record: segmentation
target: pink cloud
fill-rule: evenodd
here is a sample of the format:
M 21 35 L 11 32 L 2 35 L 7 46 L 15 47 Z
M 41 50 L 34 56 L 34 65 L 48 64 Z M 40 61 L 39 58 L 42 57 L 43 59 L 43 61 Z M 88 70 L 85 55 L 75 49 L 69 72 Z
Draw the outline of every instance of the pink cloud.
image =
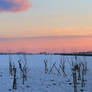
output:
M 30 0 L 0 0 L 0 12 L 19 12 L 24 11 L 28 9 L 32 6 L 30 2 L 28 1 Z

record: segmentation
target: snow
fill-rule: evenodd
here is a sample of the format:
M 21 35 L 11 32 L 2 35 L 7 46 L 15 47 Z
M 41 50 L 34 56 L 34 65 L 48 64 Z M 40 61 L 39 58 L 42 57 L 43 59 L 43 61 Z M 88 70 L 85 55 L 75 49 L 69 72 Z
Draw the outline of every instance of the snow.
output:
M 75 62 L 76 62 L 75 57 L 73 56 L 69 56 L 53 55 L 26 55 L 27 63 L 27 65 L 30 71 L 28 73 L 28 78 L 24 85 L 23 86 L 22 81 L 18 67 L 18 60 L 24 60 L 24 56 L 22 55 L 0 55 L 0 92 L 31 92 L 74 92 L 73 79 L 71 75 L 72 74 L 71 67 L 70 65 L 72 61 Z M 84 62 L 86 61 L 87 63 L 88 69 L 86 77 L 85 75 L 86 83 L 86 84 L 84 88 L 81 88 L 81 85 L 77 85 L 77 88 L 78 92 L 81 92 L 80 89 L 84 89 L 84 91 L 82 92 L 92 92 L 92 86 L 91 88 L 92 82 L 92 75 L 91 77 L 92 71 L 92 57 L 90 56 L 78 56 L 77 61 L 77 63 Z M 50 70 L 50 69 L 55 62 L 56 62 L 56 66 L 58 69 L 60 62 L 60 61 L 62 57 L 64 57 L 65 63 L 65 71 L 67 75 L 66 77 L 64 76 L 63 75 L 61 71 L 60 74 L 59 74 L 55 68 L 52 69 L 54 70 L 50 73 L 45 74 L 44 69 L 44 60 L 47 60 L 48 62 L 48 70 Z M 9 71 L 9 56 L 11 57 L 11 61 L 14 63 L 17 68 L 17 89 L 15 90 L 12 89 L 13 77 L 14 76 L 10 76 Z M 81 81 L 77 81 L 80 82 L 81 84 Z

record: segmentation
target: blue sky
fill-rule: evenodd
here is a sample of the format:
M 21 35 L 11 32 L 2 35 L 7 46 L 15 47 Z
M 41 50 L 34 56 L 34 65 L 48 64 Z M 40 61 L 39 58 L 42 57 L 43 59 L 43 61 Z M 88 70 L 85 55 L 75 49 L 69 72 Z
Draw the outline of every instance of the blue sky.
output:
M 20 6 L 20 8 L 18 12 L 14 11 L 14 10 L 7 12 L 7 10 L 1 10 L 5 12 L 0 12 L 0 38 L 7 38 L 12 39 L 12 38 L 16 39 L 17 38 L 21 38 L 25 39 L 29 37 L 35 37 L 39 38 L 39 37 L 43 38 L 44 37 L 48 38 L 53 37 L 57 38 L 60 37 L 66 37 L 67 40 L 67 37 L 72 37 L 76 36 L 80 38 L 83 36 L 83 38 L 91 37 L 89 38 L 90 40 L 85 42 L 89 42 L 86 48 L 89 48 L 90 42 L 92 34 L 92 0 L 30 0 L 30 3 L 33 5 L 30 7 L 25 8 L 27 9 L 22 9 L 22 8 L 27 6 L 23 3 L 22 5 L 23 7 Z M 29 5 L 29 4 L 28 0 L 26 4 Z M 4 6 L 3 7 L 6 5 L 3 3 Z M 71 43 L 73 39 L 74 38 L 72 38 Z M 66 43 L 67 42 L 63 43 L 66 44 Z M 18 0 L 21 1 L 23 0 Z M 59 48 L 58 45 L 57 47 Z M 18 2 L 17 3 L 18 5 Z M 12 7 L 11 8 L 12 10 Z

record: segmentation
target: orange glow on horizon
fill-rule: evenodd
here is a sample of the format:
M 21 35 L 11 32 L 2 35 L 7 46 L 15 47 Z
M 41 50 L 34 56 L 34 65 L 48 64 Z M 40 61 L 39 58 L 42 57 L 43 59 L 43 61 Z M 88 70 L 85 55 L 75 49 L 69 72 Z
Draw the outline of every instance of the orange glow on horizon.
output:
M 45 52 L 43 51 L 50 52 L 67 52 L 82 51 L 92 51 L 92 43 L 89 42 L 92 42 L 92 37 L 88 37 L 90 38 L 64 38 L 66 39 L 61 38 L 45 39 L 40 39 L 24 40 L 19 40 L 11 41 L 13 40 L 9 41 L 0 41 L 0 52 L 35 52 L 33 53 L 38 52 Z

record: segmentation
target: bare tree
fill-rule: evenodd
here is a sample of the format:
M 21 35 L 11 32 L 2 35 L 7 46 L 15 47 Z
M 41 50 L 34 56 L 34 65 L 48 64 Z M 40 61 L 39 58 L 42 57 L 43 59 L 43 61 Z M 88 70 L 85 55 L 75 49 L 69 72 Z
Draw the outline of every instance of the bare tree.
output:
M 24 56 L 24 63 L 22 60 L 18 60 L 19 68 L 21 72 L 22 76 L 22 82 L 24 85 L 25 80 L 27 80 L 27 76 L 29 71 L 31 70 L 29 69 L 28 69 L 26 56 L 24 54 L 23 58 Z
M 48 71 L 48 61 L 46 60 L 44 60 L 45 68 L 45 73 L 49 72 Z
M 9 73 L 12 77 L 13 73 L 13 67 L 11 57 L 9 55 Z
M 17 89 L 16 77 L 16 72 L 17 68 L 14 66 L 13 67 L 13 76 L 14 74 L 13 83 L 13 89 L 17 90 L 15 89 Z
M 65 71 L 65 63 L 66 61 L 64 57 L 62 56 L 60 61 L 60 65 L 59 65 L 62 71 L 64 76 L 68 76 L 67 75 Z
M 61 75 L 60 71 L 56 66 L 56 61 L 51 67 L 49 73 L 49 75 L 52 71 L 54 67 L 55 68 L 59 75 L 60 73 Z
M 72 69 L 73 79 L 74 88 L 74 92 L 77 92 L 77 83 L 76 72 L 76 68 L 75 65 Z

